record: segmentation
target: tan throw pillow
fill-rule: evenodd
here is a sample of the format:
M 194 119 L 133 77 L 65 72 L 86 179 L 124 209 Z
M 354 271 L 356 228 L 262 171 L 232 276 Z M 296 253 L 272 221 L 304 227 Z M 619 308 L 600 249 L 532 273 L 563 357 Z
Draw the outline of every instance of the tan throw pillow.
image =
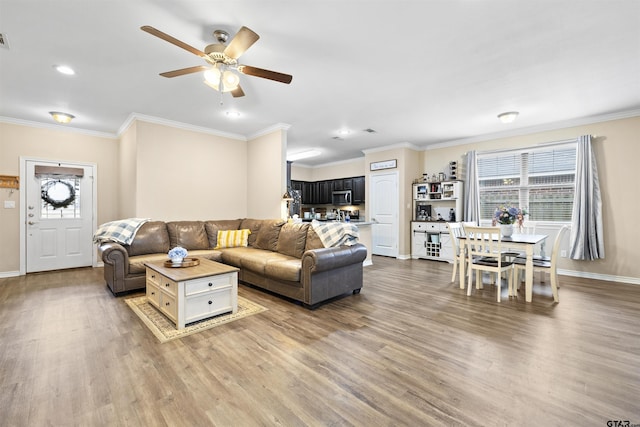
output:
M 248 237 L 251 232 L 249 229 L 243 229 L 239 230 L 219 230 L 217 234 L 217 244 L 215 249 L 238 247 L 242 246 L 246 247 L 248 243 Z

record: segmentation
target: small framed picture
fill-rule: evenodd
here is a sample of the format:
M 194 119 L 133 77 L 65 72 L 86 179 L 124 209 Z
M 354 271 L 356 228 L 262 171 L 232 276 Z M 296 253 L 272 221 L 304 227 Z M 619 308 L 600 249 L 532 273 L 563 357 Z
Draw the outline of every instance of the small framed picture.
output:
M 393 159 L 391 160 L 372 162 L 370 164 L 370 170 L 373 171 L 396 168 L 397 166 L 397 159 Z

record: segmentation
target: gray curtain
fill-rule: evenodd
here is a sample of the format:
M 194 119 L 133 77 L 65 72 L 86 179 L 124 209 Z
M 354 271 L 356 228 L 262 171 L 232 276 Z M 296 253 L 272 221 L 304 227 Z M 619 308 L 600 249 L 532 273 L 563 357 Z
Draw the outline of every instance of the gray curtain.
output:
M 466 166 L 466 178 L 464 182 L 464 221 L 479 224 L 480 217 L 479 212 L 479 192 L 477 172 L 477 158 L 476 151 L 467 151 Z
M 576 168 L 576 184 L 573 204 L 572 219 L 572 227 L 570 239 L 570 258 L 576 260 L 592 260 L 605 258 L 603 235 L 602 204 L 596 160 L 592 150 L 590 135 L 579 137 L 577 145 Z

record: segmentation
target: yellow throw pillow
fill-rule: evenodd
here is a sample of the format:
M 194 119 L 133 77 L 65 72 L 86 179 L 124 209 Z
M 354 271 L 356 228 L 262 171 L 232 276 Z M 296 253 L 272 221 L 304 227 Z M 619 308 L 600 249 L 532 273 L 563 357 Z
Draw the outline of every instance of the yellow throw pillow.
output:
M 248 229 L 243 229 L 239 230 L 219 230 L 217 236 L 217 243 L 215 249 L 237 247 L 244 246 L 245 248 L 248 244 L 248 236 L 252 232 Z

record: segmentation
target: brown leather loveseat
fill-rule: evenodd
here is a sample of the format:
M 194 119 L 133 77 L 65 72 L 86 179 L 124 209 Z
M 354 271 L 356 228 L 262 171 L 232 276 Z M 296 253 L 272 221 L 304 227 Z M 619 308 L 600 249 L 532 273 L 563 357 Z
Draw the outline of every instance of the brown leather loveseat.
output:
M 181 246 L 188 250 L 188 257 L 202 257 L 240 268 L 238 281 L 264 289 L 300 302 L 311 308 L 329 299 L 350 292 L 359 293 L 363 285 L 363 270 L 362 263 L 366 257 L 366 247 L 359 242 L 354 245 L 325 248 L 320 239 L 309 223 L 286 223 L 280 220 L 236 219 L 234 220 L 182 221 L 167 222 L 155 221 L 143 223 L 130 246 L 111 242 L 100 243 L 99 249 L 104 265 L 104 277 L 109 288 L 116 295 L 132 290 L 145 289 L 145 262 L 167 259 L 167 253 L 172 247 Z M 246 246 L 216 248 L 218 232 L 224 230 L 237 230 L 250 229 Z

